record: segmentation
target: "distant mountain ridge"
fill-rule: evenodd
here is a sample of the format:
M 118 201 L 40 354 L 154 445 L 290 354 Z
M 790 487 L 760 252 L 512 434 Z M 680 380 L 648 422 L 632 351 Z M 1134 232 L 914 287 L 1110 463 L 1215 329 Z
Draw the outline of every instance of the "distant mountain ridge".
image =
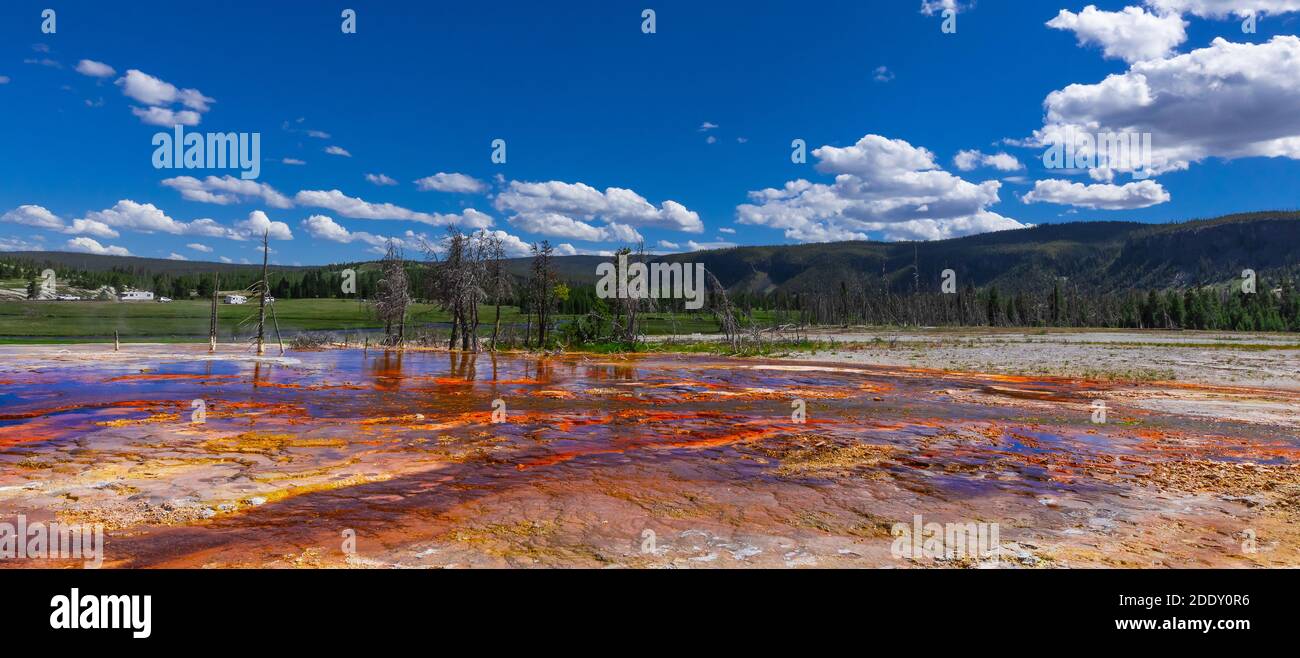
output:
M 861 241 L 767 247 L 743 247 L 660 257 L 664 261 L 703 262 L 731 292 L 823 292 L 853 281 L 877 288 L 883 282 L 891 291 L 935 290 L 945 268 L 954 270 L 959 285 L 994 286 L 1006 291 L 1041 290 L 1063 277 L 1081 289 L 1100 291 L 1177 288 L 1224 283 L 1239 277 L 1243 269 L 1251 269 L 1265 278 L 1300 274 L 1300 212 L 1260 212 L 1170 224 L 1147 224 L 1132 222 L 1077 222 L 990 233 L 939 241 L 882 243 Z
M 0 251 L 0 259 L 25 260 L 40 264 L 49 264 L 89 272 L 107 272 L 116 268 L 138 272 L 170 274 L 186 274 L 202 272 L 260 271 L 261 264 L 230 263 L 149 258 L 130 256 L 119 256 L 56 251 Z M 276 271 L 317 269 L 315 266 L 288 266 L 271 264 L 267 269 Z
M 860 241 L 741 247 L 651 257 L 651 261 L 703 263 L 732 292 L 771 293 L 822 292 L 848 285 L 878 288 L 882 283 L 893 292 L 936 289 L 945 268 L 955 271 L 959 286 L 995 286 L 1005 291 L 1040 290 L 1063 277 L 1079 288 L 1098 291 L 1177 288 L 1224 283 L 1240 276 L 1242 269 L 1252 269 L 1265 278 L 1300 275 L 1300 212 L 1268 211 L 1167 224 L 1114 221 L 1063 223 L 928 242 L 882 242 Z M 198 262 L 58 252 L 0 252 L 0 259 L 15 258 L 91 271 L 106 271 L 116 267 L 171 274 L 256 269 L 259 265 Z M 580 284 L 595 283 L 597 265 L 608 257 L 584 255 L 553 258 L 561 279 Z M 528 274 L 530 258 L 509 259 L 506 270 L 522 278 Z M 276 270 L 337 269 L 347 266 L 368 267 L 370 262 L 305 267 L 271 266 Z

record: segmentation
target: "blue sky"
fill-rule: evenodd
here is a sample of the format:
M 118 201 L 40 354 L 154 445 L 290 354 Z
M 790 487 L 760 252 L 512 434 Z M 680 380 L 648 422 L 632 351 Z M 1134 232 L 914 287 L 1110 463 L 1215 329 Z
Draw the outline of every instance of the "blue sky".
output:
M 1099 219 L 1163 222 L 1254 210 L 1295 208 L 1300 147 L 1300 0 L 1132 0 L 1128 3 L 1001 0 L 956 3 L 956 33 L 943 33 L 945 0 L 736 3 L 645 0 L 541 3 L 311 2 L 109 3 L 10 0 L 0 13 L 0 249 L 52 249 L 238 262 L 258 259 L 253 234 L 271 230 L 275 262 L 309 264 L 367 259 L 391 236 L 410 249 L 441 236 L 448 224 L 499 231 L 516 254 L 544 237 L 568 253 L 602 253 L 640 238 L 655 252 L 732 244 L 777 244 L 852 238 L 933 239 L 1033 224 Z M 1113 167 L 1065 172 L 1043 168 L 1044 136 L 1068 126 L 1154 134 L 1152 177 Z M 256 181 L 241 181 L 237 170 L 154 168 L 152 136 L 180 120 L 188 131 L 260 133 L 261 167 Z M 1225 6 L 1257 10 L 1256 33 L 1247 33 Z M 340 31 L 345 5 L 357 12 L 356 34 Z M 807 163 L 791 162 L 793 139 L 807 142 Z M 56 33 L 43 35 L 41 11 L 56 10 Z M 506 163 L 491 162 L 494 139 L 506 140 Z M 646 6 L 656 11 L 655 34 L 641 32 Z

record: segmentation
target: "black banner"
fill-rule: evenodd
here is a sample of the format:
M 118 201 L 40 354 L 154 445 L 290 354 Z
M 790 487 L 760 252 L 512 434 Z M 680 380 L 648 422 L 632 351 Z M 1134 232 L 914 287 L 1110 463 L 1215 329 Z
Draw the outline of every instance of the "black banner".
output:
M 18 632 L 52 646 L 89 643 L 190 648 L 197 638 L 217 634 L 225 641 L 280 640 L 351 643 L 373 638 L 420 640 L 431 634 L 494 631 L 493 643 L 530 642 L 566 629 L 653 629 L 657 637 L 686 633 L 701 624 L 728 631 L 726 643 L 754 641 L 759 634 L 781 630 L 811 637 L 872 630 L 901 640 L 913 632 L 947 643 L 962 637 L 975 643 L 1033 638 L 1062 642 L 1122 646 L 1130 642 L 1235 643 L 1281 637 L 1293 627 L 1289 593 L 1297 582 L 1295 571 L 870 570 L 712 571 L 557 570 L 509 571 L 404 570 L 48 571 L 0 571 L 7 602 L 0 627 L 9 638 Z M 60 609 L 72 604 L 74 591 L 81 615 L 95 607 L 135 605 L 151 597 L 146 629 L 142 615 L 120 614 L 118 628 L 54 628 L 52 622 L 65 622 Z M 78 620 L 111 626 L 111 615 L 91 614 Z

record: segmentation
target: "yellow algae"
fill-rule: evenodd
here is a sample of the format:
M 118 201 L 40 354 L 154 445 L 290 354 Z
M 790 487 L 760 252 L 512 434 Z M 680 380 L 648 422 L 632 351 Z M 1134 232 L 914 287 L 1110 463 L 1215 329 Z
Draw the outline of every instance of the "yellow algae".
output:
M 1210 492 L 1229 495 L 1244 496 L 1269 493 L 1278 495 L 1281 507 L 1300 507 L 1300 466 L 1293 464 L 1275 465 L 1235 462 L 1226 462 L 1201 459 L 1184 459 L 1172 461 L 1156 462 L 1151 464 L 1151 472 L 1143 478 L 1164 488 L 1193 492 Z
M 540 562 L 547 561 L 570 564 L 586 561 L 605 564 L 610 560 L 589 546 L 568 544 L 554 545 L 559 528 L 554 520 L 530 521 L 525 520 L 512 523 L 493 524 L 455 530 L 452 534 L 453 539 L 470 545 L 488 555 L 508 559 L 523 559 Z
M 207 440 L 200 444 L 201 447 L 212 452 L 248 453 L 269 455 L 290 448 L 333 447 L 343 447 L 347 445 L 346 440 L 335 438 L 301 438 L 295 435 L 253 431 L 232 436 L 220 437 Z
M 268 502 L 274 502 L 306 494 L 334 490 L 389 480 L 393 474 L 365 475 L 357 474 L 340 479 L 294 486 L 265 492 L 258 494 Z
M 893 455 L 897 450 L 894 446 L 865 444 L 841 445 L 830 440 L 802 435 L 789 443 L 774 446 L 770 445 L 759 448 L 760 453 L 779 460 L 780 464 L 776 472 L 781 475 L 816 475 L 846 474 L 856 468 L 876 466 Z
M 408 423 L 425 419 L 425 415 L 416 413 L 398 416 L 379 417 L 364 419 L 358 422 L 362 425 L 389 424 L 395 424 Z
M 628 491 L 612 487 L 606 487 L 601 490 L 604 495 L 636 505 L 654 517 L 679 519 L 700 518 L 726 519 L 733 522 L 734 518 L 726 506 L 707 502 L 694 495 L 689 494 L 666 497 L 653 497 L 639 491 Z
M 299 471 L 283 471 L 254 475 L 250 478 L 257 482 L 270 483 L 288 480 L 308 479 L 318 477 L 324 477 L 341 468 L 352 465 L 358 462 L 359 458 L 353 458 L 333 465 Z
M 137 419 L 119 419 L 107 421 L 97 421 L 95 424 L 102 427 L 114 427 L 112 428 L 132 426 L 150 423 L 180 422 L 180 415 L 176 413 L 168 413 L 164 412 L 153 414 L 145 418 Z
M 550 520 L 540 521 L 521 520 L 514 523 L 502 524 L 493 524 L 456 530 L 452 536 L 458 541 L 475 543 L 497 539 L 513 542 L 543 538 L 553 535 L 557 530 L 555 522 Z
M 532 394 L 538 397 L 543 397 L 555 399 L 571 399 L 575 397 L 573 392 L 562 390 L 546 390 L 540 390 Z

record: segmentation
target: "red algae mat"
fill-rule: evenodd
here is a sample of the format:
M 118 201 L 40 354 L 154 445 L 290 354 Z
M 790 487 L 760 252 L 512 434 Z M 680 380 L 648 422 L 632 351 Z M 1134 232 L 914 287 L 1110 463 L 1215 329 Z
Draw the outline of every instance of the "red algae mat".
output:
M 684 356 L 526 355 L 328 350 L 257 359 L 238 347 L 136 346 L 115 353 L 96 346 L 0 348 L 0 519 L 103 525 L 105 567 L 1010 567 L 1297 566 L 1300 541 L 1299 394 L 1293 391 L 1166 383 L 1113 383 L 874 366 Z M 992 552 L 899 555 L 899 533 L 920 523 L 996 525 L 998 544 Z M 9 559 L 1 567 L 67 567 L 77 561 Z

